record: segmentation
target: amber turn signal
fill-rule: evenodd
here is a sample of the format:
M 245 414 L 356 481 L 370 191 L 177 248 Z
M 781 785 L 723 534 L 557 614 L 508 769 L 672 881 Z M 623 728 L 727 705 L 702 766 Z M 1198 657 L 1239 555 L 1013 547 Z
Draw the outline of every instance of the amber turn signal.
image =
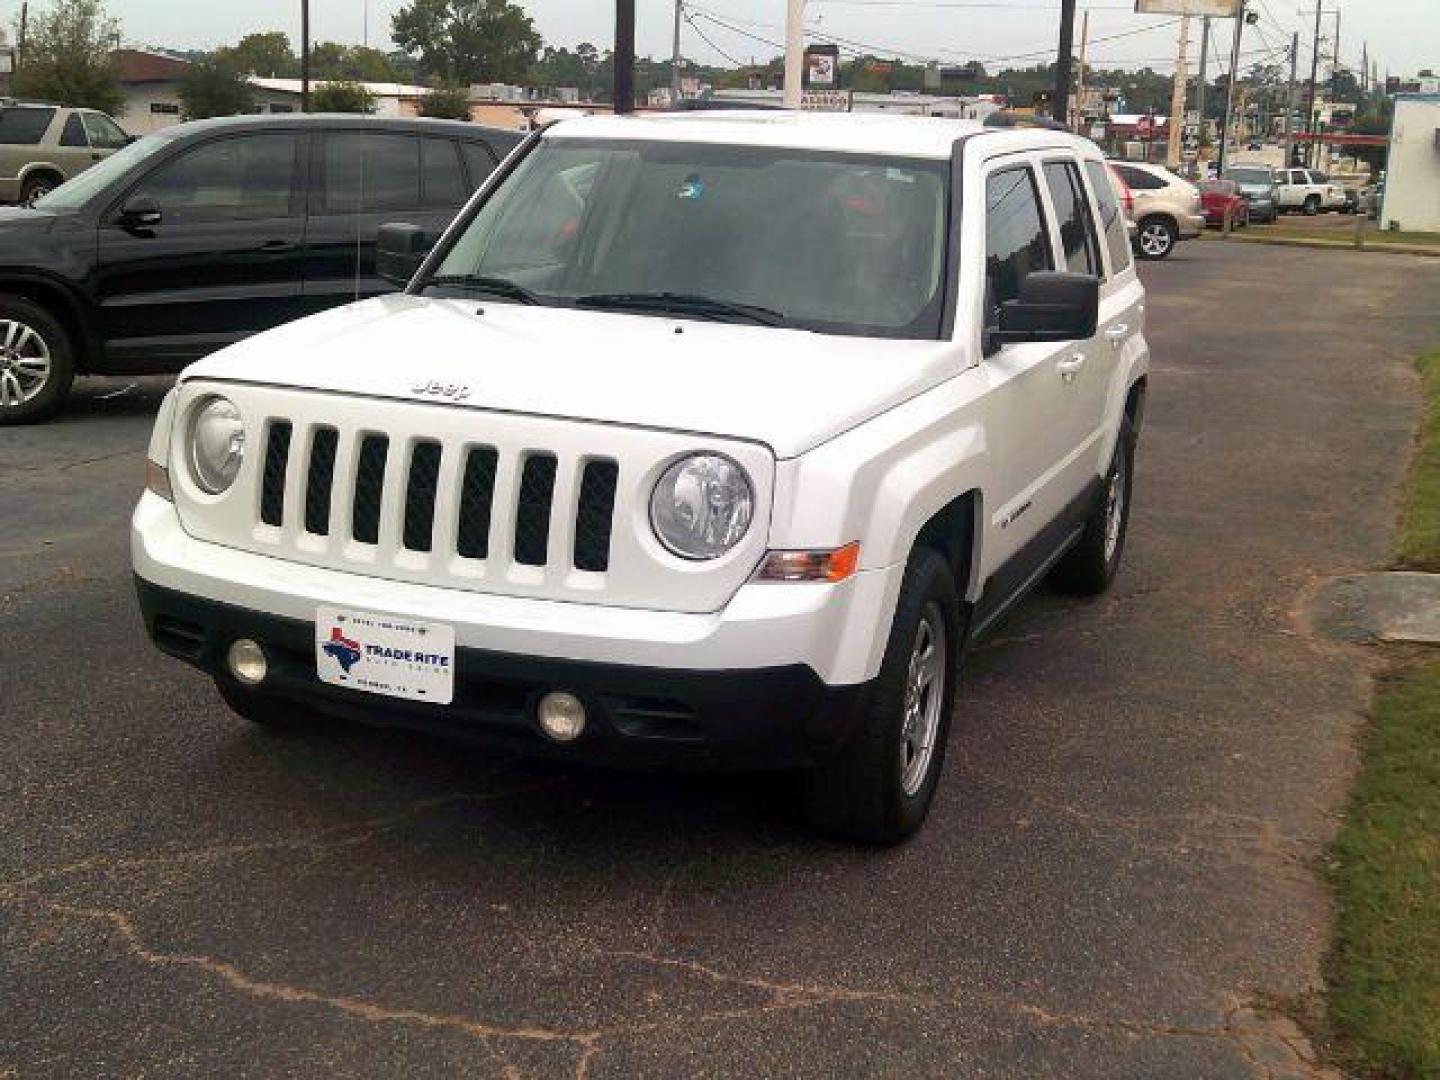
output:
M 760 580 L 795 582 L 805 581 L 838 583 L 854 575 L 859 567 L 860 544 L 855 542 L 838 549 L 827 551 L 779 551 L 768 553 L 756 577 Z

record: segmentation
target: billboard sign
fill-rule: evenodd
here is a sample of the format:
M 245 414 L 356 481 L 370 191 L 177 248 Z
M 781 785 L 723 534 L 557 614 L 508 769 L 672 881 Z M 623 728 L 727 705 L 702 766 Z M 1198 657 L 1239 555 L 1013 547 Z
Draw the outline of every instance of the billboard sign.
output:
M 1223 18 L 1235 18 L 1239 13 L 1241 0 L 1136 0 L 1136 12 L 1140 14 L 1204 16 Z
M 839 48 L 834 45 L 817 45 L 806 49 L 804 56 L 804 84 L 807 89 L 826 90 L 837 89 L 839 80 Z

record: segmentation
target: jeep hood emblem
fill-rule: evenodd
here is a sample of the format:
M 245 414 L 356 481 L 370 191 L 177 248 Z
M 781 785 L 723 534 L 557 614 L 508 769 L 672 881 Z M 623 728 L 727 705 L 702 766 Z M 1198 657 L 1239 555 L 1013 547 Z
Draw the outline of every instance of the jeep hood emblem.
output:
M 411 391 L 416 395 L 442 398 L 454 401 L 463 401 L 471 395 L 471 388 L 468 384 L 448 383 L 437 381 L 421 381 L 412 386 Z

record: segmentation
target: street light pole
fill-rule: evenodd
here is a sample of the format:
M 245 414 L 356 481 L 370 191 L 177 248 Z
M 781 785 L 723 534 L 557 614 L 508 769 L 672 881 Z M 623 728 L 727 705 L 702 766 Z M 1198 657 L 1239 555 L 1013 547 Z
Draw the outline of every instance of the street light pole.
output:
M 1237 10 L 1227 89 L 1227 98 L 1217 162 L 1218 175 L 1223 176 L 1226 165 L 1233 119 L 1236 88 L 1239 78 L 1238 67 L 1240 60 L 1243 32 L 1247 17 L 1246 0 L 1241 0 Z
M 804 55 L 804 10 L 806 0 L 788 0 L 786 30 L 784 105 L 786 109 L 799 110 L 803 101 Z
M 301 0 L 301 113 L 308 113 L 310 109 L 311 58 L 310 53 L 310 11 L 309 0 Z
M 616 115 L 632 114 L 635 109 L 634 74 L 635 52 L 635 0 L 617 0 L 614 57 L 614 111 Z
M 683 10 L 683 0 L 675 0 L 672 57 L 671 102 L 672 108 L 678 108 L 681 98 L 681 77 L 680 73 L 681 57 L 681 41 Z

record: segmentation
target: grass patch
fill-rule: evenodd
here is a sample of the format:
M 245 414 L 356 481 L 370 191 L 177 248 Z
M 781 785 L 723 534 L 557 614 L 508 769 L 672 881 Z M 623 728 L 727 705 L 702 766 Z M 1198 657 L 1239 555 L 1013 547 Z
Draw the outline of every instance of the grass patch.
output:
M 1365 767 L 1334 853 L 1333 876 L 1338 902 L 1338 934 L 1329 1013 L 1341 1058 L 1351 1068 L 1380 1077 L 1413 1078 L 1440 1076 L 1440 662 L 1432 664 L 1381 686 L 1373 727 L 1364 746 Z
M 1248 234 L 1253 238 L 1270 238 L 1334 242 L 1340 245 L 1353 245 L 1354 228 L 1352 220 L 1344 227 L 1298 227 L 1289 225 L 1251 226 L 1240 235 Z M 1367 246 L 1395 245 L 1440 247 L 1440 233 L 1428 232 L 1382 231 L 1372 223 L 1366 227 L 1365 240 Z
M 1408 497 L 1403 511 L 1397 560 L 1402 568 L 1440 572 L 1440 348 L 1421 355 L 1418 365 L 1424 387 L 1426 406 L 1420 434 L 1420 443 L 1411 473 Z
M 1355 1072 L 1385 1078 L 1440 1077 L 1440 662 L 1432 660 L 1380 685 L 1374 720 L 1362 748 L 1363 769 L 1330 863 L 1338 910 L 1337 939 L 1332 957 L 1329 1017 L 1339 1058 Z M 1421 356 L 1419 363 L 1427 403 L 1403 515 L 1398 559 L 1403 566 L 1440 571 L 1440 349 Z

